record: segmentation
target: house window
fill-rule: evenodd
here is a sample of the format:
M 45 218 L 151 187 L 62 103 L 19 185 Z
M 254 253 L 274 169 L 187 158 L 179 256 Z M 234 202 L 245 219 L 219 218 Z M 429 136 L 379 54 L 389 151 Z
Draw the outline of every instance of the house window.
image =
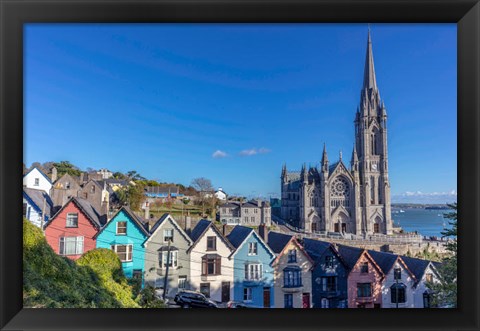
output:
M 244 288 L 244 292 L 243 299 L 245 301 L 252 301 L 252 288 Z
M 78 227 L 78 213 L 67 213 L 66 222 L 66 227 Z
M 170 256 L 168 262 L 169 267 L 177 268 L 178 264 L 178 250 L 171 250 L 170 252 Z M 168 255 L 168 251 L 163 251 L 159 252 L 159 264 L 160 268 L 166 268 L 167 264 Z
M 173 238 L 174 232 L 173 234 L 173 229 L 165 229 L 163 233 L 164 233 L 164 242 L 173 242 Z
M 255 215 L 258 211 L 258 209 L 256 207 L 254 210 Z
M 321 308 L 330 308 L 330 306 L 329 299 L 325 298 L 322 298 L 321 301 Z
M 357 297 L 370 297 L 372 296 L 371 287 L 371 283 L 357 283 Z
M 70 182 L 66 182 L 65 184 L 65 188 L 68 189 L 70 189 Z
M 208 299 L 210 296 L 210 283 L 201 283 L 200 286 L 200 292 L 206 296 Z
M 334 264 L 334 260 L 333 256 L 326 256 L 325 261 L 326 268 L 333 268 Z
M 293 294 L 284 294 L 284 308 L 293 308 Z
M 83 193 L 83 198 L 86 199 L 88 198 L 88 193 L 86 192 Z
M 95 193 L 95 185 L 92 184 L 90 191 L 91 193 Z
M 245 213 L 248 214 L 248 209 L 245 209 Z
M 208 275 L 220 275 L 221 273 L 221 258 L 219 255 L 213 256 L 209 255 L 205 255 L 202 259 L 202 274 L 203 276 Z
M 431 301 L 430 294 L 428 292 L 424 292 L 423 295 L 423 302 L 424 308 L 431 308 Z
M 394 303 L 405 303 L 406 301 L 406 286 L 403 284 L 394 284 L 390 287 L 391 293 L 391 302 Z M 398 297 L 398 302 L 397 300 Z
M 258 254 L 257 249 L 257 243 L 255 242 L 250 242 L 249 245 L 248 255 L 256 255 Z
M 214 236 L 210 236 L 208 237 L 207 238 L 207 251 L 215 251 L 216 249 L 216 237 Z
M 140 279 L 141 281 L 143 274 L 141 269 L 134 269 L 133 272 L 133 279 Z
M 431 273 L 427 273 L 426 276 L 426 282 L 432 283 L 433 281 L 433 274 Z
M 401 269 L 399 268 L 395 268 L 394 271 L 394 279 L 396 280 L 400 280 L 401 278 Z
M 84 238 L 83 236 L 79 236 L 77 237 L 60 237 L 59 254 L 60 255 L 78 255 L 83 254 L 84 246 Z
M 335 276 L 328 276 L 326 277 L 322 277 L 321 279 L 322 291 L 326 292 L 335 291 L 337 290 L 337 277 Z
M 255 218 L 253 215 L 251 218 L 251 219 L 252 224 L 255 220 Z
M 39 178 L 35 178 L 34 182 L 34 186 L 39 186 Z
M 288 263 L 296 263 L 297 261 L 296 249 L 292 249 L 288 251 Z
M 263 265 L 261 264 L 256 263 L 254 264 L 246 264 L 245 267 L 245 279 L 248 280 L 258 280 L 262 279 L 263 275 Z
M 301 273 L 300 269 L 285 268 L 284 271 L 284 287 L 301 287 L 302 285 L 302 280 Z
M 363 262 L 362 264 L 361 262 L 360 269 L 361 273 L 368 273 L 368 262 Z
M 116 234 L 119 235 L 126 235 L 127 233 L 127 222 L 125 221 L 119 221 L 121 222 L 117 222 Z
M 248 217 L 246 216 L 244 218 L 246 224 L 248 221 Z
M 187 276 L 179 276 L 178 281 L 178 288 L 180 289 L 184 289 L 186 288 Z
M 132 243 L 127 245 L 112 245 L 111 248 L 118 256 L 121 262 L 128 262 L 132 261 L 132 255 L 133 247 Z

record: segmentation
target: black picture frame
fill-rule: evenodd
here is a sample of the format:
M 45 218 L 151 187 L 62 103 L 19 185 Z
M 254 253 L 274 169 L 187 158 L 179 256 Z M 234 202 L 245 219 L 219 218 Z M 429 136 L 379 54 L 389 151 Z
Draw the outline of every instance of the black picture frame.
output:
M 328 330 L 479 330 L 479 290 L 479 198 L 480 67 L 480 5 L 478 0 L 392 0 L 380 1 L 348 0 L 306 1 L 283 0 L 261 1 L 189 0 L 167 1 L 88 1 L 36 1 L 0 0 L 1 47 L 0 180 L 0 268 L 0 327 L 4 330 L 135 329 L 182 330 L 186 329 L 203 330 L 277 329 Z M 21 208 L 21 192 L 23 148 L 23 24 L 32 22 L 276 22 L 300 22 L 304 23 L 323 22 L 355 23 L 364 22 L 421 23 L 457 22 L 458 30 L 458 135 L 459 260 L 458 309 L 372 310 L 347 309 L 343 310 L 286 310 L 282 309 L 252 310 L 187 310 L 176 309 L 162 310 L 140 309 L 22 309 L 22 224 L 19 220 Z

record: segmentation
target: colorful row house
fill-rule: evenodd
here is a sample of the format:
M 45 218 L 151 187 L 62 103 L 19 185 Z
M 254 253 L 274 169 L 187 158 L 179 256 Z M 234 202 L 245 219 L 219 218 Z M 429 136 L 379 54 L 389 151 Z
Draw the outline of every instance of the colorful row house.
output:
M 165 214 L 150 228 L 150 236 L 145 243 L 145 281 L 148 285 L 160 290 L 162 295 L 165 293 L 165 297 L 171 298 L 175 296 L 179 289 L 191 289 L 190 280 L 190 257 L 187 250 L 192 246 L 193 242 L 189 235 L 182 229 L 170 214 Z
M 143 279 L 143 274 L 145 270 L 145 242 L 149 237 L 148 225 L 127 207 L 122 207 L 95 236 L 97 248 L 103 248 L 112 249 L 118 256 L 121 262 L 124 273 L 126 277 Z
M 312 308 L 312 280 L 311 273 L 314 262 L 294 236 L 273 232 L 268 233 L 268 244 L 272 250 L 276 255 L 276 259 L 271 263 L 274 270 L 274 296 L 275 308 Z
M 89 202 L 81 198 L 74 197 L 69 199 L 65 205 L 58 211 L 44 227 L 45 238 L 54 251 L 58 254 L 74 260 L 78 259 L 84 253 L 96 248 L 97 244 L 97 235 L 106 222 L 106 215 L 101 216 Z
M 234 273 L 233 282 L 233 300 L 246 303 L 253 307 L 262 308 L 269 308 L 274 306 L 274 293 L 273 289 L 274 281 L 274 273 L 271 264 L 276 255 L 256 232 L 251 228 L 238 225 L 233 228 L 227 238 L 236 250 L 228 257 L 233 260 Z

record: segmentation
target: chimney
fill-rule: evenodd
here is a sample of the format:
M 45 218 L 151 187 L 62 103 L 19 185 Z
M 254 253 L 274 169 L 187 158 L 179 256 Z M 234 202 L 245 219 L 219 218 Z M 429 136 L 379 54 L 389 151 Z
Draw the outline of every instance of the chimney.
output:
M 56 181 L 57 179 L 58 174 L 57 171 L 56 167 L 53 167 L 52 170 L 51 179 L 52 183 Z
M 257 200 L 257 206 L 260 207 L 262 206 L 262 200 L 258 199 Z
M 101 213 L 102 215 L 106 215 L 108 221 L 109 218 L 109 214 L 108 216 L 109 210 L 109 202 L 107 198 L 105 196 L 104 199 L 101 204 Z
M 185 221 L 185 232 L 190 235 L 191 233 L 191 218 L 190 216 L 186 216 Z
M 260 224 L 258 228 L 259 235 L 265 243 L 268 243 L 268 230 L 265 224 Z
M 147 200 L 145 203 L 145 207 L 144 211 L 145 211 L 144 217 L 147 221 L 151 218 L 150 217 L 149 203 Z
M 227 225 L 225 222 L 222 227 L 222 232 L 223 236 L 226 236 L 226 231 Z

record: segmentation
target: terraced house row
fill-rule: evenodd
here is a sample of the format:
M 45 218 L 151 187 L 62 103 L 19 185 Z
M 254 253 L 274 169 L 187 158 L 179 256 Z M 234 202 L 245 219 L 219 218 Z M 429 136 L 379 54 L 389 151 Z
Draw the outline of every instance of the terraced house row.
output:
M 191 229 L 182 227 L 171 215 L 165 214 L 155 222 L 149 222 L 138 216 L 127 207 L 123 207 L 107 221 L 89 202 L 81 198 L 73 197 L 45 224 L 44 231 L 48 242 L 57 253 L 72 259 L 78 259 L 86 251 L 96 248 L 105 248 L 114 250 L 122 262 L 123 269 L 127 277 L 140 277 L 144 285 L 154 286 L 171 299 L 181 289 L 200 291 L 213 300 L 219 302 L 237 301 L 247 303 L 253 307 L 280 308 L 430 308 L 430 292 L 425 284 L 440 281 L 434 264 L 429 261 L 386 253 L 345 246 L 269 231 L 262 224 L 256 229 L 238 225 L 228 232 L 227 225 L 219 228 L 210 220 L 201 220 Z

